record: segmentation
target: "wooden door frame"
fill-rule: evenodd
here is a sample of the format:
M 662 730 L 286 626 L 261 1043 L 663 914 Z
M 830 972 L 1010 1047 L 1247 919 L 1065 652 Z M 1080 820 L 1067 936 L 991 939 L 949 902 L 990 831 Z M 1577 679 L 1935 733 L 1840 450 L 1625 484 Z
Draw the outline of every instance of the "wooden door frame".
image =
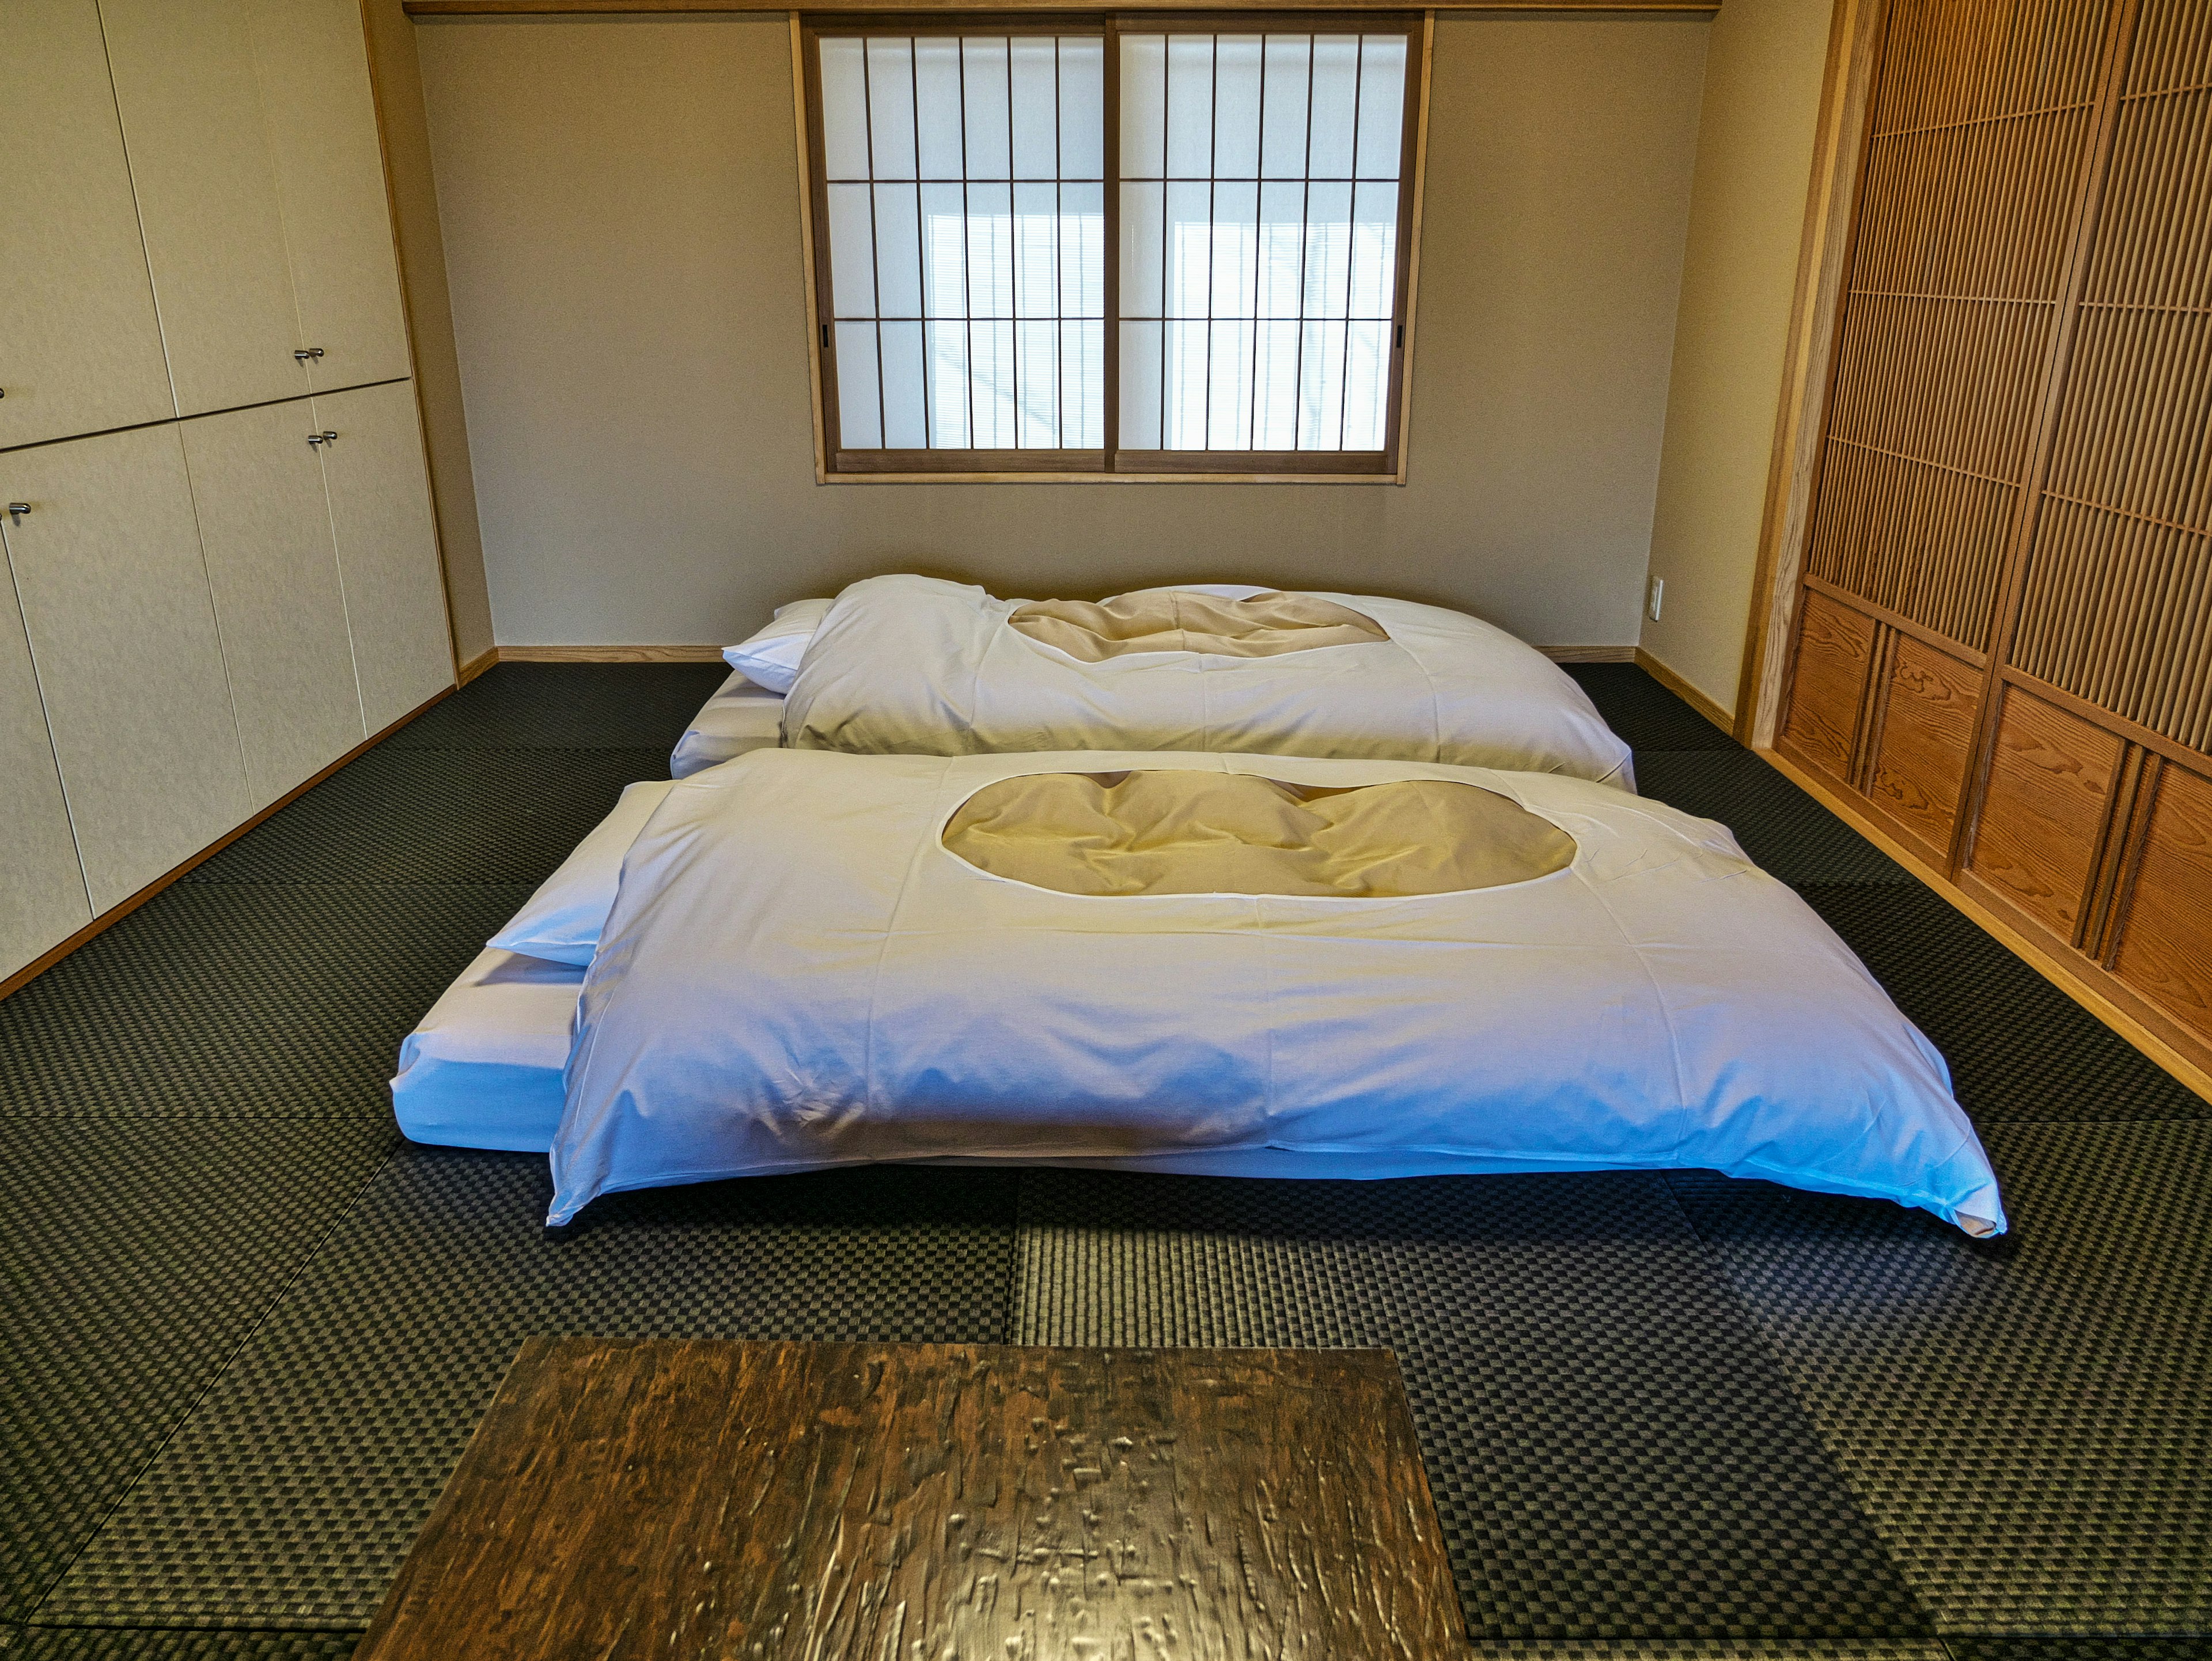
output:
M 1796 277 L 1744 647 L 1735 732 L 1741 743 L 1770 751 L 1779 725 L 1791 654 L 1789 645 L 1811 524 L 1845 280 L 1871 123 L 1870 97 L 1878 73 L 1887 0 L 1835 0 Z

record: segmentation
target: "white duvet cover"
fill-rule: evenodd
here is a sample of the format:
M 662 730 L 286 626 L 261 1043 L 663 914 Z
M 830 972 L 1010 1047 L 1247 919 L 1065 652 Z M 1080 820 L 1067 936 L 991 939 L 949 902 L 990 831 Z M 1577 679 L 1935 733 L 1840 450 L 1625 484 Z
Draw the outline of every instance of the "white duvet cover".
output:
M 1134 752 L 961 757 L 867 757 L 763 750 L 675 785 L 633 845 L 583 995 L 553 1159 L 556 1225 L 609 1190 L 866 1161 L 905 1159 L 1102 1161 L 1169 1170 L 1296 1168 L 1302 1156 L 1338 1155 L 1369 1169 L 1506 1171 L 1695 1166 L 1923 1208 L 1978 1235 L 2005 1226 L 1992 1172 L 1935 1050 L 1798 897 L 1747 862 L 1724 828 L 1584 780 L 1417 764 Z M 1453 779 L 1496 791 L 1567 832 L 1577 846 L 1566 869 L 1508 886 L 1407 898 L 1071 895 L 986 874 L 941 845 L 945 823 L 977 789 L 1016 775 L 1160 768 L 1242 772 L 1332 790 L 1407 778 Z
M 1380 624 L 1389 638 L 1265 656 L 1225 656 L 1188 651 L 1139 652 L 1086 662 L 1008 625 L 1010 616 L 1030 601 L 995 599 L 982 589 L 915 575 L 872 577 L 843 590 L 810 642 L 784 711 L 784 742 L 793 748 L 892 754 L 1002 753 L 1080 749 L 1196 751 L 1435 762 L 1568 775 L 1634 788 L 1630 753 L 1573 680 L 1547 658 L 1503 630 L 1456 611 L 1378 597 L 1319 594 Z

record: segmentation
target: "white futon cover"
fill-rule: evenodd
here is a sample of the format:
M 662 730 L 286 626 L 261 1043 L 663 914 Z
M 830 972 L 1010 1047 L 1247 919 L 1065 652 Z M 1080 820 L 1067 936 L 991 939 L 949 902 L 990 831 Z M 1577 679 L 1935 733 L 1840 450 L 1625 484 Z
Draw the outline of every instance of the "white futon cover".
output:
M 1010 616 L 1031 602 L 996 599 L 981 588 L 909 575 L 869 578 L 842 591 L 810 642 L 784 711 L 785 743 L 794 748 L 890 754 L 973 754 L 1086 749 L 1199 751 L 1436 762 L 1567 775 L 1634 788 L 1629 751 L 1572 679 L 1547 658 L 1502 630 L 1454 611 L 1377 597 L 1316 593 L 1378 623 L 1389 637 L 1263 656 L 1233 656 L 1182 650 L 1131 653 L 1087 662 L 1009 625 Z
M 870 1160 L 1152 1159 L 1152 1168 L 1207 1170 L 1236 1151 L 1342 1155 L 1352 1165 L 1504 1171 L 1690 1166 L 1918 1206 L 1978 1234 L 2004 1226 L 1993 1175 L 1937 1053 L 1798 897 L 1747 862 L 1724 828 L 1610 788 L 1571 778 L 1412 764 L 1126 752 L 951 757 L 865 757 L 763 749 L 675 785 L 634 843 L 583 994 L 553 1160 L 556 1225 L 609 1190 Z M 1333 790 L 1407 778 L 1456 780 L 1495 791 L 1567 832 L 1577 846 L 1567 867 L 1512 885 L 1401 898 L 1062 893 L 988 874 L 941 844 L 946 822 L 981 788 L 1021 774 L 1212 769 Z

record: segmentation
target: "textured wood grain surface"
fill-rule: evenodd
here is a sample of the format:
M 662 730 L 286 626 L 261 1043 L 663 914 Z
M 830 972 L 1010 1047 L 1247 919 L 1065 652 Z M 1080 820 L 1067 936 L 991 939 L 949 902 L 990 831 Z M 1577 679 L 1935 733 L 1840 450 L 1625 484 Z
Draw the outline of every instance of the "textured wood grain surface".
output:
M 1939 857 L 1948 851 L 1969 759 L 1982 673 L 1918 640 L 1899 634 L 1891 646 L 1887 691 L 1869 777 L 1869 796 Z
M 1462 1618 L 1395 1360 L 1386 1351 L 1121 1350 L 538 1338 L 526 1342 L 358 1652 L 358 1659 L 607 1657 L 867 1658 L 867 1661 L 1121 1661 L 1121 1658 L 1427 1657 L 1464 1652 Z

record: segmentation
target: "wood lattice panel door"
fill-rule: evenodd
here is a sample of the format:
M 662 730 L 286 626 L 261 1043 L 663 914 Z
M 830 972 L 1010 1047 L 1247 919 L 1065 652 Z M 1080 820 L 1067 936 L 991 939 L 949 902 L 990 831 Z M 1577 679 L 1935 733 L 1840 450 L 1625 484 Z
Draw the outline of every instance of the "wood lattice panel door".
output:
M 1806 674 L 1817 645 L 1802 645 L 1782 745 L 1869 797 L 1933 856 L 1948 857 L 1966 784 L 2006 554 L 2020 514 L 2054 343 L 2060 335 L 2068 259 L 2093 147 L 2097 91 L 2112 0 L 1893 0 L 1875 96 L 1805 573 L 1801 642 L 1863 636 L 1856 672 Z
M 2017 619 L 2005 649 L 1985 823 L 1966 853 L 1969 879 L 2015 898 L 2169 1015 L 2212 1033 L 2212 6 L 2201 0 L 2141 0 L 2124 71 L 2109 103 L 2110 151 L 2040 498 L 2023 555 Z M 2091 793 L 2101 798 L 2101 820 L 2053 809 Z M 2009 779 L 2018 800 L 1997 794 Z
M 1777 748 L 1864 797 L 1931 865 L 2116 983 L 2120 1003 L 2180 1024 L 2185 1049 L 2212 1052 L 2212 6 L 2202 0 L 1890 0 L 1875 79 L 1800 591 L 1788 698 Z

